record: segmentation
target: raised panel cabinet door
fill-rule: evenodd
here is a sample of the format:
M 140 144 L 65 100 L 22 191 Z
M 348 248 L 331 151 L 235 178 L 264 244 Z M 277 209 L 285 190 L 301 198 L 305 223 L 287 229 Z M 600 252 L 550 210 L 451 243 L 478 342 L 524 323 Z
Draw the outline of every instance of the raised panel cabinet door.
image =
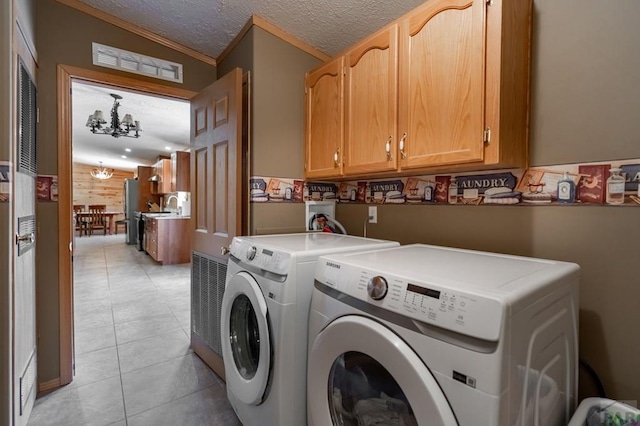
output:
M 192 246 L 193 250 L 226 261 L 228 257 L 227 251 L 223 250 L 229 247 L 231 240 L 242 232 L 242 94 L 242 70 L 236 68 L 197 94 L 191 101 L 191 202 Z
M 398 59 L 397 50 L 398 26 L 393 25 L 384 31 L 374 35 L 356 46 L 345 55 L 345 126 L 346 130 L 344 164 L 344 175 L 355 175 L 397 169 L 397 128 Z
M 305 177 L 312 178 L 338 177 L 342 175 L 342 152 L 344 136 L 343 97 L 343 58 L 341 57 L 314 70 L 307 74 L 305 84 L 306 97 L 305 104 Z
M 400 169 L 457 164 L 482 161 L 484 150 L 484 81 L 486 0 L 435 0 L 427 3 L 401 22 L 400 39 L 400 77 L 399 132 Z
M 162 164 L 161 187 L 161 193 L 165 194 L 173 192 L 171 186 L 171 159 L 162 159 Z

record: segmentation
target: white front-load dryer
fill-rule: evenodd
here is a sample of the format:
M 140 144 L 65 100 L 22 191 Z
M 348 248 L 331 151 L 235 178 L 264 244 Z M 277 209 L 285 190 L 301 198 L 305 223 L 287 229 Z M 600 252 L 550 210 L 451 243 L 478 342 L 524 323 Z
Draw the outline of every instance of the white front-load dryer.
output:
M 575 408 L 577 398 L 578 302 L 579 268 L 576 264 L 423 245 L 409 245 L 364 253 L 322 256 L 318 261 L 309 319 L 309 353 L 307 385 L 309 426 L 343 425 L 514 426 L 565 426 Z
M 231 245 L 224 293 L 221 306 L 221 337 L 228 398 L 243 425 L 278 426 L 300 426 L 306 424 L 306 376 L 308 316 L 316 262 L 319 256 L 324 254 L 354 252 L 393 247 L 400 244 L 394 242 L 327 233 L 307 233 L 303 234 L 272 235 L 234 238 Z

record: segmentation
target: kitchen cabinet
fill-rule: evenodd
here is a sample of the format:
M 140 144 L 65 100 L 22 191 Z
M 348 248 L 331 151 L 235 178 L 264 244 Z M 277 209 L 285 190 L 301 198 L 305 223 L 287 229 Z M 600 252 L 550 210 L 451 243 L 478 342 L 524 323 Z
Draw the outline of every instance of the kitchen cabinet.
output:
M 177 217 L 171 217 L 165 214 L 164 217 L 157 218 L 148 216 L 145 217 L 145 233 L 144 237 L 145 245 L 145 250 L 154 260 L 163 264 L 169 264 L 188 263 L 190 260 L 190 239 L 191 231 L 189 218 Z
M 343 58 L 340 57 L 323 65 L 306 75 L 305 85 L 305 174 L 306 178 L 327 177 L 338 177 L 342 175 L 342 158 L 341 151 L 343 146 L 344 130 L 343 97 Z
M 529 79 L 532 0 L 491 0 L 430 0 L 348 50 L 331 63 L 343 62 L 344 142 L 338 149 L 316 135 L 333 135 L 341 130 L 332 123 L 342 123 L 337 117 L 324 124 L 334 127 L 320 131 L 307 127 L 306 151 L 323 160 L 316 159 L 316 164 L 326 164 L 333 160 L 343 168 L 307 169 L 307 178 L 349 177 L 489 169 L 526 167 L 528 147 Z M 307 118 L 316 115 L 317 104 L 307 101 Z M 311 77 L 323 70 L 319 68 L 309 73 L 307 85 L 314 81 Z
M 158 221 L 155 219 L 147 217 L 145 220 L 145 233 L 144 237 L 145 247 L 145 251 L 154 259 L 158 262 L 158 250 L 157 235 Z
M 137 173 L 137 178 L 139 183 L 138 190 L 138 197 L 136 211 L 145 212 L 149 210 L 148 205 L 149 202 L 160 204 L 160 199 L 158 195 L 152 193 L 152 182 L 148 179 L 154 175 L 154 168 L 149 166 L 138 166 Z
M 151 181 L 151 194 L 166 194 L 171 192 L 171 159 L 159 159 L 153 167 L 154 169 L 154 174 Z
M 171 161 L 170 168 L 171 172 L 170 183 L 170 192 L 177 192 L 179 191 L 190 192 L 190 152 L 175 152 L 171 154 Z

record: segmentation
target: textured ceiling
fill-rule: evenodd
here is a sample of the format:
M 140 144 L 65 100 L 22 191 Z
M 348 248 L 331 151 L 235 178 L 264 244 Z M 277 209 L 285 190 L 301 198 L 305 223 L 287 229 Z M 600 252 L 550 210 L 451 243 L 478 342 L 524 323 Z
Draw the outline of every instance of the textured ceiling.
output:
M 246 0 L 241 1 L 219 0 L 80 0 L 84 3 L 212 57 L 218 57 L 234 38 L 253 14 L 257 15 L 328 55 L 332 56 L 382 27 L 425 1 L 423 0 Z

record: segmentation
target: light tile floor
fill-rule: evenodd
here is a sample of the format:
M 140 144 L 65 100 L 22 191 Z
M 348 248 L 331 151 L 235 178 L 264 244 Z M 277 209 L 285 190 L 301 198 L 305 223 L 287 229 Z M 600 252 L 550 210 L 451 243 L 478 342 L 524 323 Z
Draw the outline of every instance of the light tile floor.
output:
M 190 349 L 190 264 L 161 266 L 136 247 L 125 245 L 124 234 L 76 238 L 74 266 L 74 285 L 76 374 L 71 384 L 37 399 L 28 426 L 53 425 L 85 426 L 90 425 L 217 426 L 240 425 L 226 397 L 225 385 Z

